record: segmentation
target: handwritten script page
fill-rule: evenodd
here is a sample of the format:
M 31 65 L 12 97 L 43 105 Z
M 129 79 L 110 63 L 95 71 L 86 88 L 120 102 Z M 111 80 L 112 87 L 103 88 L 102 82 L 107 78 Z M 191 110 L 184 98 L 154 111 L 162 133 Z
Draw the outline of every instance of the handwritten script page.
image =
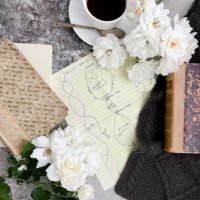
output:
M 127 66 L 134 62 L 134 60 L 128 60 L 125 65 L 125 66 L 117 70 L 110 70 L 99 66 L 92 55 L 88 55 L 75 63 L 52 75 L 51 86 L 58 96 L 69 108 L 69 114 L 66 119 L 69 125 L 79 128 L 83 134 L 87 134 L 88 142 L 91 142 L 96 145 L 101 155 L 101 166 L 96 175 L 105 190 L 115 185 L 130 153 L 136 146 L 135 130 L 139 113 L 149 92 L 153 85 L 153 83 L 147 83 L 137 88 L 134 83 L 128 80 L 126 70 Z

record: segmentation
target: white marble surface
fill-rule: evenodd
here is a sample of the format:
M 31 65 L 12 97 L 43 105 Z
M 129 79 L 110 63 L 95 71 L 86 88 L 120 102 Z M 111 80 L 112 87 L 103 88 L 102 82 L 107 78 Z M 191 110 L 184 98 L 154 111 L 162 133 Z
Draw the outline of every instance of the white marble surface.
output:
M 0 0 L 0 35 L 4 36 L 11 39 L 15 42 L 26 42 L 41 43 L 52 44 L 54 49 L 53 64 L 53 71 L 56 71 L 85 55 L 91 50 L 91 47 L 83 43 L 75 34 L 72 30 L 55 30 L 51 32 L 49 25 L 52 19 L 68 20 L 68 13 L 67 11 L 69 0 L 24 0 Z M 194 0 L 164 0 L 164 4 L 171 10 L 171 16 L 174 16 L 178 12 L 180 16 L 184 16 Z M 88 181 L 94 185 L 96 195 L 95 200 L 122 200 L 122 198 L 115 194 L 113 189 L 106 191 L 104 191 L 96 178 L 93 178 Z M 19 186 L 14 183 L 14 181 L 8 181 L 12 188 L 13 200 L 31 200 L 30 194 L 32 187 L 31 185 L 23 185 Z M 0 149 L 0 176 L 6 171 L 8 164 L 6 160 L 7 154 L 7 149 Z M 43 27 L 40 26 L 41 20 L 45 23 Z M 39 10 L 39 3 L 43 6 Z M 18 9 L 23 9 L 23 12 Z

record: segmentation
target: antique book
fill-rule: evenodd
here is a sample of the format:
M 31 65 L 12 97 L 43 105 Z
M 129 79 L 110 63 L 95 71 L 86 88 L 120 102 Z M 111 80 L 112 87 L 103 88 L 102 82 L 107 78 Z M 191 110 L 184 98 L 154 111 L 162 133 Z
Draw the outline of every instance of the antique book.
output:
M 166 108 L 165 141 L 165 145 L 164 149 L 169 152 L 178 153 L 191 153 L 195 154 L 200 153 L 200 64 L 185 64 L 180 67 L 179 71 L 168 76 L 167 75 L 166 102 Z
M 19 147 L 23 140 L 27 138 L 32 138 L 39 135 L 49 134 L 49 131 L 62 121 L 67 115 L 68 110 L 67 108 L 54 93 L 39 75 L 12 42 L 6 39 L 2 38 L 0 41 L 0 103 L 2 110 L 1 114 L 0 135 L 1 138 L 12 151 L 16 154 L 20 151 Z M 9 131 L 7 125 L 10 121 L 10 127 L 16 128 L 16 133 L 14 138 L 13 131 Z M 21 138 L 21 140 L 15 139 L 17 138 Z M 23 133 L 25 135 L 23 138 Z M 5 115 L 5 117 L 1 116 Z

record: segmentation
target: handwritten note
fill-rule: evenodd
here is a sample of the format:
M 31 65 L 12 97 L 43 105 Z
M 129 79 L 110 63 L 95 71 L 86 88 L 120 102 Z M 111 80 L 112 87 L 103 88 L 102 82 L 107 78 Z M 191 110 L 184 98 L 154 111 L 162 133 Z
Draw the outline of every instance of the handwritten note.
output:
M 149 92 L 153 85 L 153 83 L 146 83 L 137 88 L 132 81 L 128 81 L 126 70 L 128 65 L 133 64 L 135 60 L 128 59 L 125 66 L 117 70 L 110 70 L 99 66 L 92 55 L 88 55 L 75 63 L 58 72 L 52 76 L 51 86 L 58 96 L 69 108 L 69 114 L 66 119 L 69 124 L 78 128 L 82 131 L 82 133 L 87 135 L 87 142 L 91 142 L 96 145 L 101 155 L 101 166 L 96 175 L 105 190 L 115 185 L 131 151 L 137 147 L 135 135 L 135 130 L 139 113 Z

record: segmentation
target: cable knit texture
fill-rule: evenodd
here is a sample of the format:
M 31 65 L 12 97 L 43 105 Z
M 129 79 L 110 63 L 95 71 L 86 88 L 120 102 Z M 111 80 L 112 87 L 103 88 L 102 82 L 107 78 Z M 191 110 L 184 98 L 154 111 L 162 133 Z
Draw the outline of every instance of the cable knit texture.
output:
M 164 125 L 165 105 L 165 77 L 158 76 L 156 83 L 147 101 L 140 114 L 137 129 L 137 136 L 141 146 L 137 151 L 131 154 L 123 171 L 115 187 L 116 193 L 129 200 L 200 200 L 200 155 L 178 154 L 172 154 L 163 152 Z M 200 44 L 200 0 L 197 0 L 189 11 L 188 16 L 191 24 L 195 31 L 198 31 L 197 38 Z M 192 62 L 200 62 L 200 49 L 198 48 L 191 61 Z

